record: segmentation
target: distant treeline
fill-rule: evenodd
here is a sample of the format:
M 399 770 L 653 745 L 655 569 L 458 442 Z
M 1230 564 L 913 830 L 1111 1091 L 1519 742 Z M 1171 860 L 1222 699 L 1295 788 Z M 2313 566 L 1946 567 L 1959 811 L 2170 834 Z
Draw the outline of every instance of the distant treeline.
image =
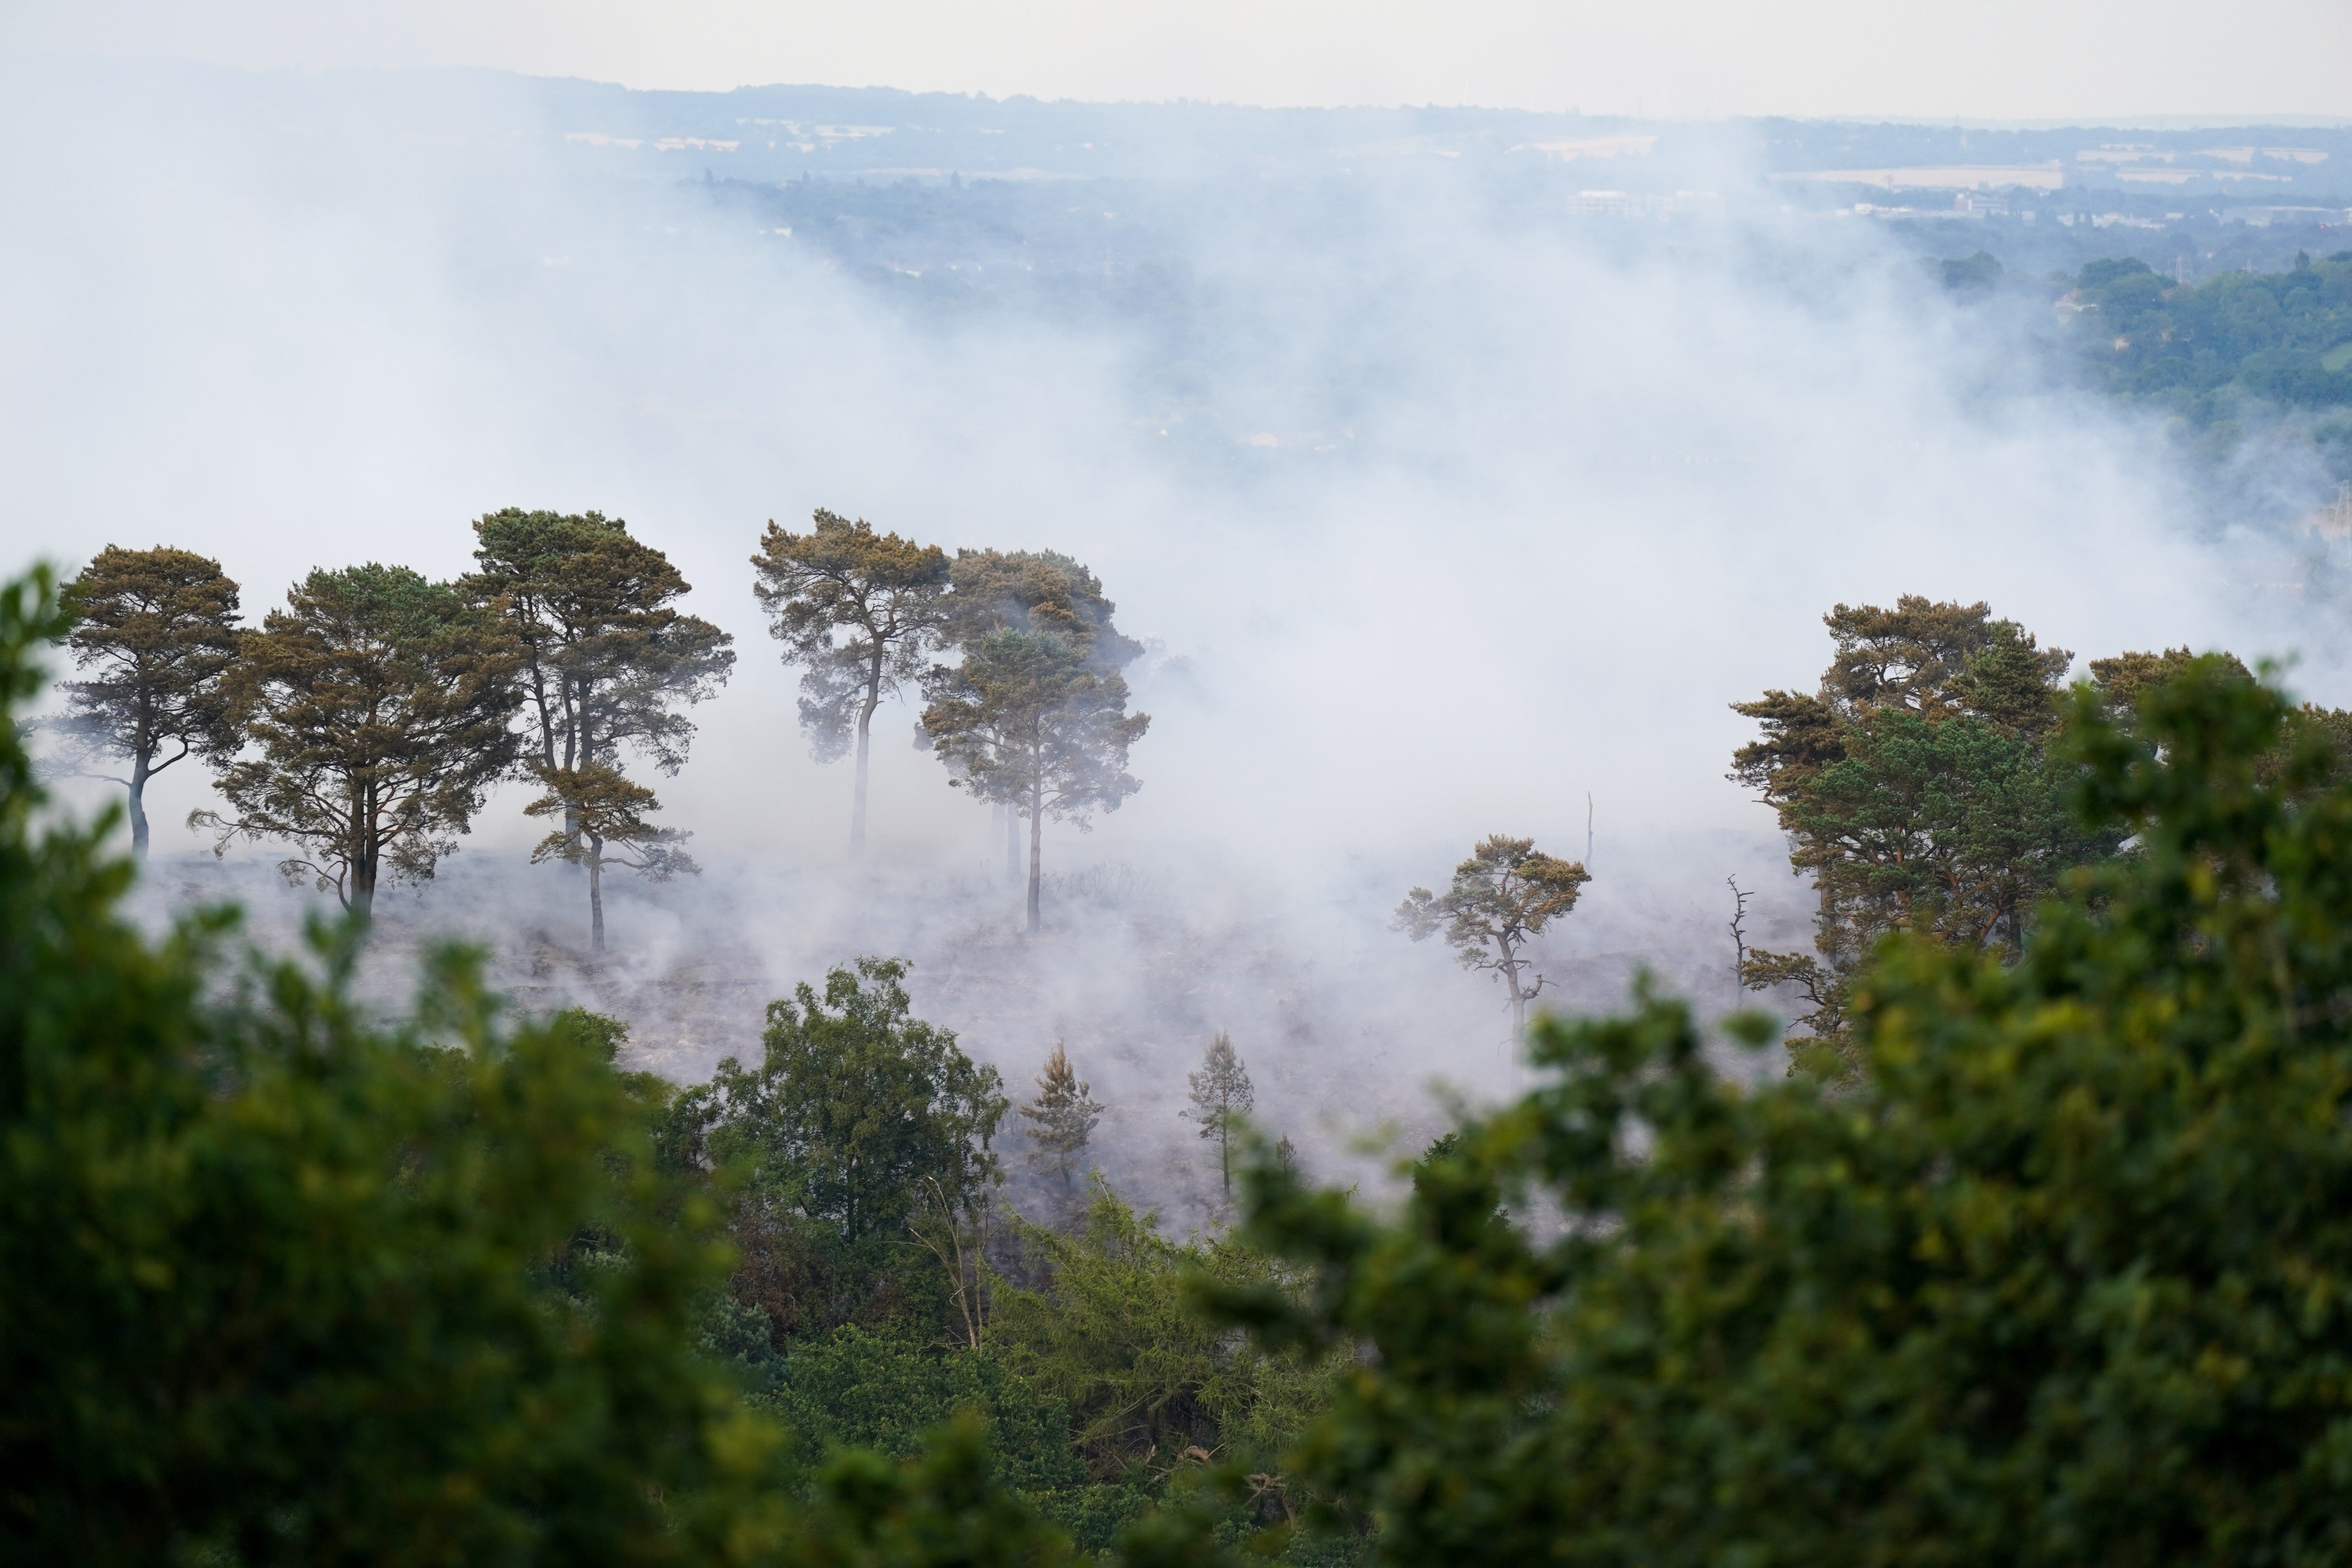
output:
M 690 833 L 656 822 L 661 803 L 631 768 L 677 773 L 696 732 L 688 710 L 719 694 L 736 661 L 730 635 L 677 606 L 691 587 L 665 554 L 617 519 L 507 509 L 476 521 L 478 571 L 447 584 L 382 563 L 312 571 L 257 628 L 240 624 L 240 588 L 214 560 L 173 547 L 105 548 L 62 588 L 78 679 L 64 682 L 68 711 L 51 721 L 51 771 L 111 778 L 126 787 L 134 857 L 150 846 L 144 792 L 152 776 L 193 756 L 209 765 L 226 808 L 191 814 L 221 852 L 236 837 L 295 846 L 278 868 L 291 884 L 314 884 L 364 921 L 382 885 L 429 880 L 500 780 L 520 779 L 542 792 L 523 809 L 552 826 L 532 856 L 586 868 L 592 949 L 604 951 L 604 873 L 619 868 L 657 881 L 700 869 L 684 848 Z M 1059 553 L 961 550 L 955 558 L 822 510 L 805 535 L 769 526 L 753 560 L 755 590 L 789 663 L 804 668 L 799 717 L 819 762 L 856 752 L 850 847 L 865 848 L 871 721 L 882 699 L 912 687 L 925 699 L 919 736 L 946 766 L 949 784 L 996 805 L 1012 839 L 1029 822 L 1027 926 L 1039 930 L 1043 822 L 1113 810 L 1139 786 L 1124 767 L 1150 719 L 1129 712 L 1121 668 L 1142 650 L 1112 626 L 1113 605 L 1085 566 Z
M 2352 249 L 2320 260 L 2300 255 L 2293 270 L 2275 273 L 2226 272 L 2193 285 L 2179 285 L 2135 259 L 2098 260 L 2082 268 L 2063 305 L 2076 313 L 2070 329 L 2082 362 L 2101 388 L 2206 422 L 2224 409 L 2216 395 L 2231 387 L 2292 408 L 2352 407 Z

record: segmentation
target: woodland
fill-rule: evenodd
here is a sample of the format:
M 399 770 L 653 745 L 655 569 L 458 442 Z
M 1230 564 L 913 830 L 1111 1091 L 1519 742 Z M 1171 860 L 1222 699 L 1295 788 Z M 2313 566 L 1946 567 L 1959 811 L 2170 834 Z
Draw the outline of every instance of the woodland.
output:
M 1218 1222 L 1179 1238 L 1099 1176 L 1089 1152 L 1103 1110 L 1066 1047 L 1013 1085 L 913 1010 L 900 958 L 860 957 L 770 1003 L 757 1049 L 687 1085 L 626 1068 L 627 1025 L 584 1009 L 509 1016 L 464 949 L 437 952 L 396 1020 L 351 993 L 380 889 L 429 879 L 501 778 L 530 781 L 542 859 L 579 865 L 599 950 L 604 876 L 690 877 L 689 829 L 665 821 L 652 780 L 677 773 L 737 655 L 660 550 L 614 518 L 508 510 L 476 521 L 478 571 L 446 584 L 382 563 L 313 572 L 251 626 L 220 563 L 184 550 L 107 548 L 61 584 L 36 571 L 0 605 L 0 1536 L 20 1562 L 855 1563 L 2332 1562 L 2352 1559 L 2343 1476 L 2352 1427 L 2352 714 L 2294 703 L 2226 653 L 2074 656 L 1978 603 L 1832 606 L 1821 684 L 1739 703 L 1758 732 L 1727 764 L 1774 813 L 1817 902 L 1808 951 L 1738 950 L 1739 984 L 1797 1020 L 1742 1012 L 1712 1031 L 1645 980 L 1618 1016 L 1552 1015 L 1528 943 L 1573 913 L 1589 869 L 1504 833 L 1476 841 L 1444 888 L 1405 890 L 1392 929 L 1494 975 L 1509 997 L 1531 1088 L 1411 1152 L 1397 1199 L 1315 1185 L 1288 1144 L 1256 1131 L 1248 1061 L 1223 1032 L 1203 1040 L 1183 1112 L 1219 1171 Z M 853 765 L 852 849 L 863 847 L 874 715 L 906 693 L 948 786 L 992 803 L 1038 926 L 1044 823 L 1116 810 L 1140 789 L 1116 605 L 1085 565 L 1055 552 L 942 551 L 824 510 L 800 533 L 769 523 L 748 563 L 815 757 Z M 150 936 L 122 909 L 149 842 L 145 783 L 183 762 L 211 770 L 223 805 L 194 817 L 216 839 L 287 846 L 280 874 L 340 905 L 292 955 L 241 944 L 234 909 L 202 910 Z M 82 823 L 46 804 L 45 777 L 113 777 L 122 804 Z M 53 677 L 63 711 L 18 717 Z

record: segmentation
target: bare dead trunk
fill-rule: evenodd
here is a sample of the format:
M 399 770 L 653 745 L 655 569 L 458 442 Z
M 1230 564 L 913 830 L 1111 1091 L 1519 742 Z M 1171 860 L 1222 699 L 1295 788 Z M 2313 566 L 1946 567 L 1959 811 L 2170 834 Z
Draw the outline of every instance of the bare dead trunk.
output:
M 1033 787 L 1030 812 L 1029 864 L 1027 882 L 1027 931 L 1034 937 L 1041 931 L 1040 896 L 1041 879 L 1042 787 Z

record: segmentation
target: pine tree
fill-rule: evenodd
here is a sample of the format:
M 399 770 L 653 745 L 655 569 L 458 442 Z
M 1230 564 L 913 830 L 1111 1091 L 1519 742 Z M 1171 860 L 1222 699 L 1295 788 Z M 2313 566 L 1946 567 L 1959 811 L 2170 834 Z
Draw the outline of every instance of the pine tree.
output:
M 2060 714 L 2056 699 L 2074 656 L 1990 614 L 1990 607 L 1902 595 L 1893 607 L 1838 605 L 1824 618 L 1834 654 L 1815 694 L 1773 689 L 1733 710 L 1758 721 L 1763 734 L 1734 753 L 1732 776 L 1773 807 L 1790 844 L 1791 871 L 1810 876 L 1818 900 L 1812 952 L 1747 950 L 1741 979 L 1751 991 L 1788 985 L 1810 1003 L 1796 1047 L 1851 1059 L 1847 1006 L 1853 977 L 1885 933 L 1903 929 L 1958 947 L 2013 956 L 2020 952 L 2034 910 L 2070 868 L 2113 854 L 2115 837 L 2084 831 L 2070 805 L 2074 774 L 2048 753 Z
M 1231 1197 L 1231 1150 L 1234 1119 L 1246 1116 L 1254 1108 L 1254 1087 L 1227 1032 L 1216 1031 L 1205 1052 L 1202 1069 L 1188 1075 L 1192 1110 L 1183 1114 L 1199 1124 L 1199 1137 L 1217 1144 L 1223 1193 Z
M 1117 674 L 1143 652 L 1143 645 L 1119 633 L 1114 623 L 1115 604 L 1105 596 L 1101 582 L 1082 563 L 1055 551 L 1011 552 L 960 549 L 950 570 L 941 640 L 969 655 L 993 633 L 1048 632 L 1076 650 L 1099 674 Z M 1020 805 L 1003 802 L 1008 881 L 1020 880 Z
M 1054 1183 L 1056 1197 L 1066 1207 L 1074 1201 L 1086 1151 L 1103 1108 L 1091 1098 L 1089 1084 L 1077 1079 L 1064 1044 L 1058 1041 L 1037 1082 L 1039 1092 L 1034 1100 L 1018 1107 L 1019 1115 L 1029 1123 L 1032 1169 Z
M 1149 728 L 1149 715 L 1127 713 L 1128 689 L 1122 677 L 1094 663 L 1087 647 L 1055 633 L 1008 630 L 991 633 L 970 649 L 960 667 L 937 668 L 926 682 L 930 700 L 922 716 L 923 733 L 952 773 L 950 785 L 1014 806 L 1030 822 L 1026 916 L 1030 934 L 1041 928 L 1042 820 L 1048 816 L 1076 822 L 1084 831 L 1094 810 L 1113 811 L 1141 785 L 1125 772 L 1129 746 Z
M 699 875 L 700 867 L 683 847 L 691 833 L 652 824 L 646 818 L 661 808 L 653 791 L 628 779 L 610 765 L 595 764 L 582 768 L 538 772 L 548 792 L 524 808 L 528 816 L 562 817 L 565 826 L 552 832 L 533 849 L 532 864 L 556 858 L 588 867 L 592 894 L 592 942 L 597 952 L 604 949 L 604 924 L 600 881 L 604 868 L 618 867 L 636 871 L 648 882 L 665 882 L 678 875 Z
M 143 793 L 150 779 L 194 752 L 216 754 L 236 744 L 224 679 L 236 650 L 239 589 L 214 560 L 166 546 L 135 552 L 108 545 L 61 592 L 72 626 L 66 641 L 86 679 L 62 682 L 69 710 L 44 727 L 66 741 L 57 771 L 110 779 L 125 786 L 134 858 L 144 858 L 151 840 Z M 127 777 L 97 771 L 119 757 Z
M 661 551 L 633 537 L 622 519 L 508 509 L 477 521 L 478 570 L 462 586 L 501 616 L 523 647 L 522 680 L 530 755 L 523 771 L 550 792 L 528 810 L 564 812 L 563 847 L 541 854 L 583 865 L 588 873 L 593 951 L 605 950 L 601 878 L 606 863 L 625 865 L 656 878 L 695 868 L 683 855 L 606 857 L 601 840 L 619 839 L 639 851 L 676 842 L 682 836 L 644 825 L 641 814 L 655 809 L 654 796 L 625 777 L 622 759 L 631 752 L 673 777 L 686 761 L 695 726 L 684 711 L 718 693 L 736 660 L 730 634 L 674 606 L 691 586 Z M 612 830 L 596 828 L 583 813 L 602 810 Z
M 1423 888 L 1411 889 L 1391 924 L 1417 942 L 1442 931 L 1464 968 L 1492 971 L 1506 982 L 1514 1013 L 1515 1038 L 1525 1034 L 1527 1004 L 1540 993 L 1546 979 L 1532 973 L 1521 950 L 1552 921 L 1570 912 L 1590 876 L 1581 863 L 1563 861 L 1535 850 L 1532 840 L 1494 835 L 1482 841 L 1456 869 L 1448 889 L 1442 896 Z
M 937 642 L 948 593 L 950 563 L 938 546 L 922 546 L 819 508 L 809 533 L 795 535 L 770 521 L 753 563 L 755 595 L 770 616 L 771 632 L 783 646 L 784 662 L 804 666 L 798 715 L 815 760 L 830 763 L 855 745 L 856 773 L 851 832 L 852 854 L 862 854 L 866 841 L 871 721 L 882 700 L 921 674 L 923 654 Z
M 227 682 L 236 714 L 257 754 L 220 760 L 215 784 L 235 815 L 205 809 L 190 814 L 189 826 L 214 830 L 217 855 L 234 837 L 292 842 L 299 850 L 278 868 L 289 883 L 311 882 L 365 920 L 381 881 L 430 880 L 440 857 L 451 852 L 492 784 L 511 767 L 520 649 L 499 620 L 407 568 L 372 564 L 310 574 L 243 644 Z

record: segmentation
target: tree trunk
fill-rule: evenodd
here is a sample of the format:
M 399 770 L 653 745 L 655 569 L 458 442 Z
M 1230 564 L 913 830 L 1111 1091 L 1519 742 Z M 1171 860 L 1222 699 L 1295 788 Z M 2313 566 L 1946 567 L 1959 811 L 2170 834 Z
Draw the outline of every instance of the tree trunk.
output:
M 575 705 L 570 683 L 573 678 L 567 675 L 562 678 L 566 682 L 563 699 L 568 716 L 565 727 L 563 770 L 568 773 L 587 761 L 584 744 L 585 713 L 580 710 L 584 705 L 584 700 Z M 564 832 L 567 849 L 575 849 L 580 842 L 581 826 L 576 808 L 567 803 L 564 813 Z M 551 738 L 548 747 L 551 762 L 552 755 Z
M 1006 826 L 1005 855 L 1005 879 L 1008 883 L 1017 883 L 1021 879 L 1020 864 L 1019 828 L 1021 815 L 1018 805 L 1009 800 L 1004 805 Z
M 350 889 L 348 907 L 364 925 L 372 922 L 373 903 L 376 889 L 378 845 L 374 836 L 373 788 L 371 783 L 355 788 L 352 797 L 351 861 L 349 869 Z
M 134 860 L 142 861 L 147 858 L 150 847 L 150 824 L 143 807 L 143 790 L 151 775 L 148 758 L 142 755 L 134 758 L 131 774 L 128 784 L 128 811 L 132 840 L 132 854 Z
M 875 680 L 869 683 L 866 698 L 859 713 L 856 740 L 855 785 L 851 835 L 851 852 L 854 858 L 862 858 L 866 846 L 869 767 L 870 721 L 878 705 L 878 668 Z
M 1037 935 L 1041 929 L 1040 906 L 1042 818 L 1042 785 L 1033 788 L 1030 810 L 1030 838 L 1027 885 L 1027 929 L 1030 935 Z
M 601 837 L 592 832 L 585 834 L 590 847 L 584 858 L 588 872 L 592 923 L 592 952 L 601 956 L 605 951 L 605 926 L 601 894 Z
M 1522 1060 L 1526 1045 L 1525 998 L 1518 982 L 1518 965 L 1514 949 L 1506 938 L 1496 938 L 1503 958 L 1501 972 L 1506 981 L 1514 1012 L 1515 1025 L 1511 1055 L 1514 1092 L 1517 1089 Z

